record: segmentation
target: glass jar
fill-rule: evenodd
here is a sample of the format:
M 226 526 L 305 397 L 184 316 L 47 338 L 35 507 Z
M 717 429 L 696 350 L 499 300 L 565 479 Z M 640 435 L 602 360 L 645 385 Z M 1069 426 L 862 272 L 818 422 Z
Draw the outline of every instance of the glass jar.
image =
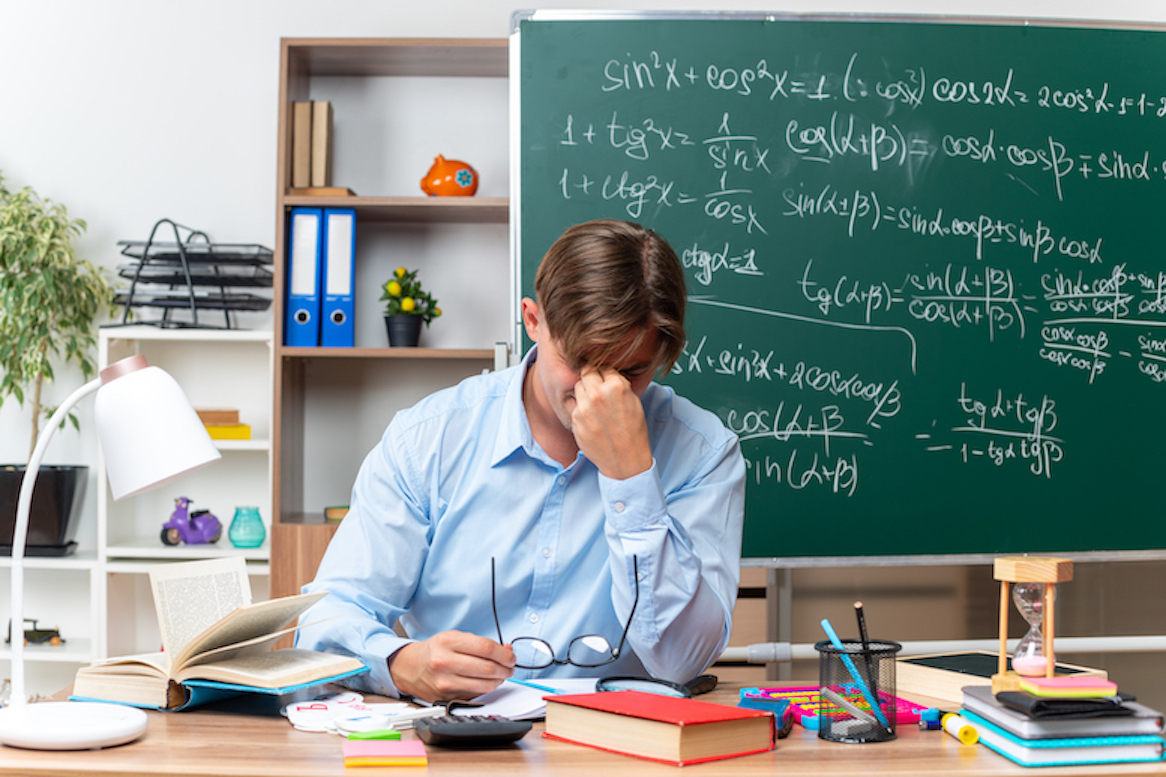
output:
M 245 506 L 247 507 L 237 507 L 228 531 L 228 537 L 234 546 L 240 548 L 253 548 L 262 545 L 266 535 L 265 528 L 257 507 Z

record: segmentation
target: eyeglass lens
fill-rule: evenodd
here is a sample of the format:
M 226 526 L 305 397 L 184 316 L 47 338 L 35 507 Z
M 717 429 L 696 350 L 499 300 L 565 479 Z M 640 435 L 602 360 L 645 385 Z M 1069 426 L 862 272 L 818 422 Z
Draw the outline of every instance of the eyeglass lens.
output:
M 599 635 L 586 635 L 575 639 L 569 644 L 566 659 L 561 662 L 583 667 L 596 667 L 611 662 L 615 657 L 614 651 L 607 639 Z M 512 640 L 512 645 L 519 658 L 518 668 L 540 669 L 549 667 L 556 662 L 553 648 L 542 639 L 529 637 L 520 637 Z

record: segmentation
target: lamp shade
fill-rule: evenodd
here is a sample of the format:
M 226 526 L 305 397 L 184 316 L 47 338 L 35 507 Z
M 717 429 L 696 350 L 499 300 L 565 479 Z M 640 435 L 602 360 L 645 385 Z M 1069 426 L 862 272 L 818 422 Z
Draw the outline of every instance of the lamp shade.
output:
M 206 430 L 176 381 L 163 370 L 148 365 L 144 357 L 139 355 L 124 359 L 101 371 L 102 384 L 95 399 L 95 420 L 113 499 L 118 500 L 169 482 L 221 457 Z

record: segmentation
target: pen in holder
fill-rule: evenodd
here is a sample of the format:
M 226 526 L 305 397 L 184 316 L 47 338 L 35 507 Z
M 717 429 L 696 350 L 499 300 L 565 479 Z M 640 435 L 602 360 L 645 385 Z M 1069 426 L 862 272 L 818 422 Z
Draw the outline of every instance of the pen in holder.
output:
M 862 641 L 832 639 L 814 644 L 819 656 L 819 673 L 821 694 L 819 716 L 819 738 L 835 742 L 862 743 L 889 741 L 895 739 L 896 656 L 902 646 L 895 642 L 871 640 L 864 645 Z

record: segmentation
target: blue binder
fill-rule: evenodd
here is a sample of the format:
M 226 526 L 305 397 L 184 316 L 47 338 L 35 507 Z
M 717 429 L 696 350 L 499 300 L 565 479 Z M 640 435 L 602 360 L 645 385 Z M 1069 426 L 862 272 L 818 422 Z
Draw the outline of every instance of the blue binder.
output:
M 287 297 L 285 329 L 285 345 L 315 347 L 320 345 L 320 339 L 322 232 L 323 228 L 322 209 L 297 207 L 291 210 L 287 244 L 288 254 Z
M 353 292 L 356 214 L 354 209 L 330 209 L 324 209 L 323 272 L 323 313 L 321 319 L 321 345 L 327 347 L 354 347 L 354 297 Z

